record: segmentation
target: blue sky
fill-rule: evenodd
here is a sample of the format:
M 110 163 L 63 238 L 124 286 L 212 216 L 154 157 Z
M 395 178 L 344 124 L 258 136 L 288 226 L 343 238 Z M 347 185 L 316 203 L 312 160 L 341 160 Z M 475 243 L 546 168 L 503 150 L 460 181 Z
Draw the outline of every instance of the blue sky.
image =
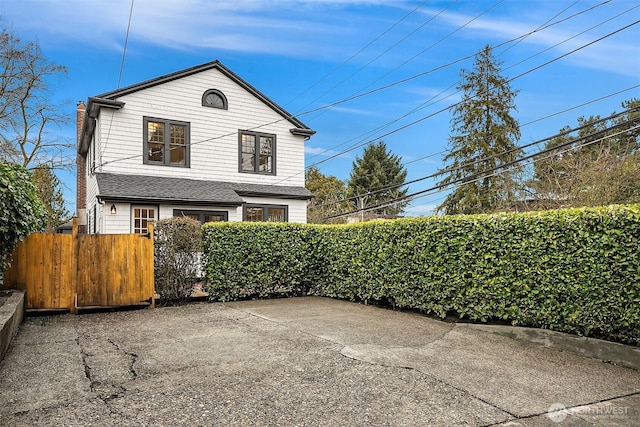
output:
M 574 125 L 578 116 L 603 115 L 622 110 L 620 102 L 640 95 L 640 4 L 637 0 L 592 1 L 588 0 L 448 0 L 444 1 L 364 0 L 134 0 L 123 72 L 119 75 L 132 0 L 0 0 L 1 23 L 26 40 L 38 40 L 47 58 L 68 68 L 68 78 L 54 83 L 55 102 L 68 101 L 65 111 L 71 119 L 67 127 L 50 130 L 75 143 L 75 109 L 77 101 L 120 87 L 125 86 L 217 59 L 318 132 L 306 143 L 306 165 L 316 164 L 323 173 L 347 179 L 355 156 L 361 154 L 363 146 L 346 152 L 347 148 L 382 139 L 406 163 L 408 181 L 428 175 L 442 167 L 442 151 L 447 148 L 451 116 L 447 107 L 461 99 L 455 89 L 461 69 L 473 68 L 473 55 L 485 45 L 492 45 L 512 88 L 519 91 L 515 115 L 522 127 L 521 145 L 550 136 L 566 125 Z M 445 192 L 414 199 L 406 213 L 410 215 L 428 214 L 445 198 Z M 66 186 L 64 191 L 70 211 L 75 211 L 75 183 L 72 173 L 59 173 Z M 410 185 L 410 194 L 433 186 L 433 179 Z

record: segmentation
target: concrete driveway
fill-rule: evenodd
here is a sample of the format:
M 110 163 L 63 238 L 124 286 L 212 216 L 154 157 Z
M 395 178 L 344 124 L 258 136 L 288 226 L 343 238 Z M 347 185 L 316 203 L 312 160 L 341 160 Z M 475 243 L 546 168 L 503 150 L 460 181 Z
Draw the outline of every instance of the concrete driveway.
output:
M 315 297 L 220 304 L 201 303 L 178 307 L 73 316 L 69 315 L 27 318 L 0 367 L 0 425 L 11 426 L 92 425 L 97 426 L 252 425 L 295 426 L 407 426 L 498 425 L 511 426 L 640 425 L 640 371 L 496 333 L 490 327 L 445 323 L 421 315 Z M 632 356 L 638 355 L 636 347 L 617 346 Z

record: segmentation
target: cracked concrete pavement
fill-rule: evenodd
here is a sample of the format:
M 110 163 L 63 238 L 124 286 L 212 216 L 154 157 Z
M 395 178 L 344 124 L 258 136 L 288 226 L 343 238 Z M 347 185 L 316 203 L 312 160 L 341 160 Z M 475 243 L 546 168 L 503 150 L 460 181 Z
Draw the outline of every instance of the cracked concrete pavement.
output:
M 640 371 L 512 337 L 472 325 L 444 323 L 421 315 L 315 297 L 193 305 L 95 314 L 34 317 L 26 319 L 0 367 L 0 425 L 4 426 L 253 425 L 344 426 L 377 425 L 382 426 L 449 425 L 556 426 L 592 425 L 623 426 L 640 425 Z M 637 348 L 624 348 L 633 357 Z

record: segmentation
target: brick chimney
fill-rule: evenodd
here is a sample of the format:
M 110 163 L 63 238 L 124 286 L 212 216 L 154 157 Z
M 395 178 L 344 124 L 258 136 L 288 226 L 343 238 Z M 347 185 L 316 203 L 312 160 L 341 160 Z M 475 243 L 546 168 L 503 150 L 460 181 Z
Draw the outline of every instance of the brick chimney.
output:
M 78 233 L 86 233 L 86 155 L 82 155 L 78 153 L 82 136 L 83 125 L 85 116 L 85 105 L 83 101 L 79 101 L 77 105 L 76 126 L 77 126 L 76 165 L 77 169 L 76 180 L 76 214 L 78 218 Z

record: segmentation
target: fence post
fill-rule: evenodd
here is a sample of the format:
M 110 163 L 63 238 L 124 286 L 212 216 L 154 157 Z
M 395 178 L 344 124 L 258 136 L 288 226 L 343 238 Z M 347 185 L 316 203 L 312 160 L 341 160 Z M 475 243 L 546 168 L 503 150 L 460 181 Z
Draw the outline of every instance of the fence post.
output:
M 151 301 L 150 308 L 153 309 L 155 308 L 155 299 L 154 266 L 154 226 L 153 222 L 148 222 L 148 229 L 150 244 L 150 249 L 148 255 L 147 261 L 151 267 L 148 269 L 150 277 L 147 278 L 147 283 L 148 289 L 151 294 Z
M 72 221 L 72 251 L 73 256 L 71 261 L 72 265 L 71 271 L 73 272 L 73 277 L 70 284 L 69 295 L 70 299 L 69 304 L 71 314 L 76 314 L 77 302 L 77 283 L 78 277 L 77 264 L 77 260 L 79 255 L 78 250 L 78 217 L 74 217 Z

